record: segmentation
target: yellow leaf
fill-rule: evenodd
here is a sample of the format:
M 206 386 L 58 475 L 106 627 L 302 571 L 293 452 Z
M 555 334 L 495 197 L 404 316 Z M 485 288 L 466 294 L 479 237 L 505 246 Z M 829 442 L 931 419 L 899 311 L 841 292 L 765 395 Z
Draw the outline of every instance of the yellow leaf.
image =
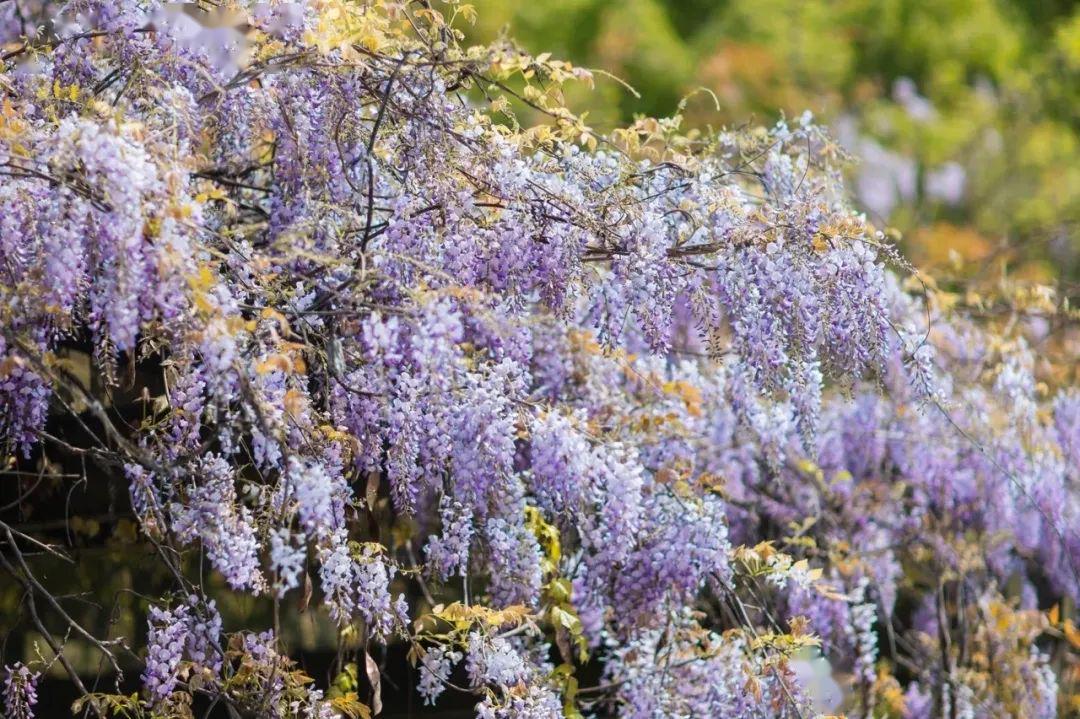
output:
M 475 7 L 471 4 L 463 4 L 458 7 L 457 11 L 465 20 L 471 24 L 475 24 L 477 17 L 477 13 Z
M 1071 620 L 1066 620 L 1063 626 L 1063 630 L 1066 638 L 1074 649 L 1080 650 L 1080 632 Z
M 198 291 L 208 291 L 214 286 L 215 282 L 214 274 L 209 267 L 204 265 L 199 270 L 197 274 L 188 278 L 188 283 L 191 289 Z
M 292 369 L 292 364 L 286 356 L 280 354 L 276 354 L 270 356 L 256 365 L 256 372 L 261 375 L 276 371 L 287 373 Z
M 356 692 L 348 692 L 343 695 L 333 698 L 330 703 L 333 708 L 350 719 L 370 719 L 371 715 L 371 710 L 364 704 L 360 702 Z

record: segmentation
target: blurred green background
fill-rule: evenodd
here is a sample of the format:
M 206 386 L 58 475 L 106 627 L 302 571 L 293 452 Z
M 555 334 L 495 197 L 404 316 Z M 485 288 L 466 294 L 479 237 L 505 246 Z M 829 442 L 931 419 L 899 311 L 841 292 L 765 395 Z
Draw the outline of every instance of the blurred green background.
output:
M 589 111 L 587 123 L 606 130 L 640 115 L 672 115 L 681 98 L 701 87 L 714 92 L 718 103 L 701 91 L 689 99 L 687 123 L 702 127 L 774 122 L 783 113 L 794 119 L 807 109 L 826 124 L 859 161 L 850 168 L 853 193 L 874 223 L 903 231 L 905 252 L 923 269 L 961 275 L 1001 275 L 1044 281 L 1080 279 L 1080 3 L 1063 0 L 472 0 L 479 19 L 469 32 L 473 41 L 488 41 L 505 33 L 533 53 L 549 52 L 580 65 L 612 72 L 641 92 L 638 98 L 614 81 L 598 76 L 596 89 L 571 92 L 570 106 Z

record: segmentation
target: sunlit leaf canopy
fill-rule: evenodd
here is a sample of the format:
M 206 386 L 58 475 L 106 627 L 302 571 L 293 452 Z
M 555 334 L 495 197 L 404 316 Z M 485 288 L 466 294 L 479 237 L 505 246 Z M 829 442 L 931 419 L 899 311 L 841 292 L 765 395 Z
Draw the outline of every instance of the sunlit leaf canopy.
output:
M 455 708 L 480 717 L 940 717 L 1065 717 L 1076 703 L 1080 561 L 1080 399 L 1067 368 L 1076 315 L 1057 289 L 1011 278 L 959 292 L 906 264 L 888 227 L 857 210 L 843 181 L 850 155 L 802 109 L 775 123 L 694 128 L 691 102 L 612 128 L 567 101 L 579 89 L 617 81 L 547 53 L 531 55 L 508 40 L 471 46 L 464 33 L 481 16 L 468 4 L 379 1 L 208 7 L 80 0 L 63 5 L 0 4 L 24 32 L 4 39 L 0 80 L 0 432 L 5 450 L 0 526 L 5 711 L 22 719 L 39 709 L 102 716 L 363 717 Z M 32 35 L 21 19 L 50 18 Z

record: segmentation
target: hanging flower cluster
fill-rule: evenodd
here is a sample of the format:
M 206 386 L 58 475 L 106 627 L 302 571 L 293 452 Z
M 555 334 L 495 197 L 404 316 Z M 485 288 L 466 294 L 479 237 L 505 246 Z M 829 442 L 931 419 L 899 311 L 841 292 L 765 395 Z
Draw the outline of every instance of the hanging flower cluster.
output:
M 1080 596 L 1080 393 L 1041 386 L 1023 332 L 994 333 L 897 276 L 905 268 L 883 234 L 849 206 L 839 174 L 845 157 L 808 115 L 767 129 L 684 133 L 677 115 L 600 135 L 562 105 L 563 84 L 590 81 L 589 72 L 508 46 L 462 47 L 456 27 L 472 10 L 456 2 L 227 3 L 213 10 L 137 1 L 72 0 L 52 17 L 51 34 L 7 44 L 0 76 L 0 431 L 14 467 L 73 452 L 125 487 L 143 535 L 174 578 L 149 609 L 139 697 L 87 693 L 79 708 L 182 717 L 204 698 L 259 717 L 367 716 L 379 710 L 378 671 L 344 670 L 333 688 L 318 688 L 294 665 L 276 632 L 227 624 L 210 593 L 244 593 L 291 612 L 296 600 L 322 608 L 363 667 L 368 643 L 406 643 L 422 701 L 471 693 L 478 717 L 803 717 L 825 715 L 916 717 L 1057 716 L 1059 674 L 1039 636 L 1075 638 L 1071 619 L 1044 610 Z M 35 595 L 45 590 L 21 560 L 28 539 L 6 524 L 5 567 Z M 9 672 L 5 695 L 15 716 L 29 716 L 34 681 L 19 667 Z M 102 397 L 139 382 L 141 417 L 122 417 Z M 65 414 L 80 422 L 77 437 L 56 436 L 50 419 Z M 70 368 L 77 353 L 89 356 L 90 382 Z M 113 659 L 116 641 L 97 647 Z

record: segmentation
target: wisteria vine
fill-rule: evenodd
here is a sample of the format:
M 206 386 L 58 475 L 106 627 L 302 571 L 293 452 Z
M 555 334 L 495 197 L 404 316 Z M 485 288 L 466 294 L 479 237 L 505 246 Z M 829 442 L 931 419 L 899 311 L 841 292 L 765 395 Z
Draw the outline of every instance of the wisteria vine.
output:
M 83 695 L 74 709 L 98 715 L 188 717 L 198 705 L 250 717 L 369 717 L 383 704 L 377 647 L 405 645 L 420 701 L 438 706 L 448 693 L 470 697 L 478 717 L 1057 717 L 1076 669 L 1075 603 L 1080 595 L 1080 393 L 1041 380 L 1029 321 L 1001 331 L 946 303 L 904 265 L 886 233 L 849 206 L 841 173 L 847 158 L 809 115 L 765 129 L 685 131 L 678 115 L 601 134 L 563 106 L 562 85 L 592 81 L 590 72 L 504 44 L 466 48 L 456 27 L 473 12 L 465 4 L 372 0 L 191 7 L 135 1 L 73 0 L 61 6 L 0 2 L 0 14 L 48 12 L 47 28 L 0 35 L 0 433 L 16 498 L 0 518 L 1 566 L 23 591 L 19 611 L 47 645 L 6 668 L 3 696 L 8 717 L 32 717 L 38 673 L 59 662 Z M 116 633 L 94 634 L 46 584 L 35 558 L 68 555 L 62 544 L 19 523 L 52 459 L 82 462 L 85 481 L 121 483 L 124 507 L 169 580 L 144 602 L 144 646 Z M 279 624 L 298 604 L 333 630 L 339 651 L 332 683 L 313 682 L 291 655 Z M 115 691 L 85 685 L 64 647 L 80 642 L 99 655 Z M 273 607 L 273 626 L 244 626 L 218 606 L 236 593 Z M 1053 295 L 1033 293 L 1024 309 L 1056 311 Z M 119 690 L 136 674 L 138 693 Z

